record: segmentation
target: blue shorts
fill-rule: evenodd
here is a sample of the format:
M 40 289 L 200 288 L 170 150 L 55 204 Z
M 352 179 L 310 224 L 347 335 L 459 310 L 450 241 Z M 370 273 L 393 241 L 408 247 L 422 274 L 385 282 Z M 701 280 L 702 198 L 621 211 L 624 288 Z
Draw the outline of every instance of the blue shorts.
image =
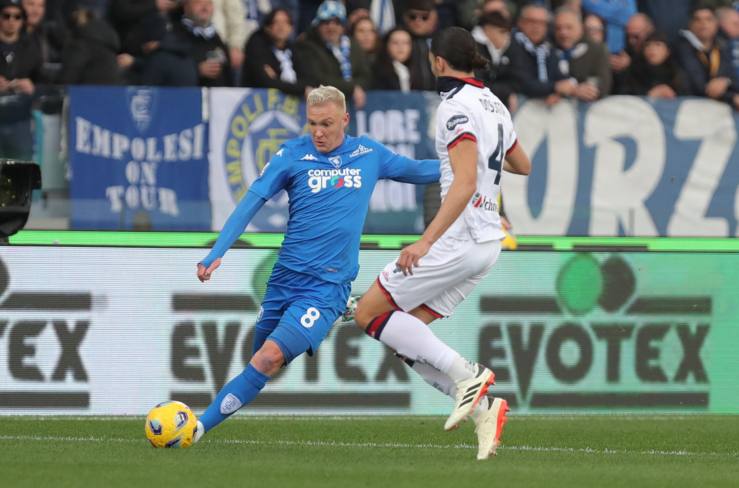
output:
M 253 352 L 259 350 L 266 339 L 273 340 L 280 347 L 287 363 L 306 351 L 312 355 L 326 336 L 334 322 L 345 310 L 347 300 L 351 290 L 351 282 L 338 284 L 324 281 L 310 275 L 293 271 L 277 264 L 274 268 L 269 280 L 258 318 Z

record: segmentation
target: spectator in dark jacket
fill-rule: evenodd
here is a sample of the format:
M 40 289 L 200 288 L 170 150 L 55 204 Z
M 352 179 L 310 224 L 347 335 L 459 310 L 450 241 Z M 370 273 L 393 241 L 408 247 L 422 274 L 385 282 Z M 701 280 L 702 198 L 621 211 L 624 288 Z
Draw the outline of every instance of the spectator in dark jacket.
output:
M 242 86 L 280 89 L 285 93 L 299 96 L 303 96 L 308 88 L 307 77 L 309 71 L 306 65 L 306 60 L 295 55 L 294 46 L 291 40 L 293 29 L 293 21 L 286 9 L 278 8 L 269 13 L 264 19 L 262 27 L 252 35 L 245 47 L 245 60 L 241 77 Z
M 310 71 L 309 82 L 314 85 L 324 84 L 333 85 L 353 100 L 355 107 L 362 108 L 366 102 L 366 95 L 365 90 L 371 82 L 371 76 L 368 62 L 361 48 L 345 34 L 344 24 L 346 20 L 346 13 L 343 4 L 337 1 L 327 0 L 320 5 L 313 23 L 313 27 L 296 43 L 296 50 L 302 58 L 310 61 L 309 66 Z
M 547 41 L 547 31 L 550 18 L 550 13 L 546 8 L 540 5 L 531 4 L 524 7 L 521 12 L 518 23 L 519 30 L 514 34 L 509 53 L 512 67 L 523 94 L 532 98 L 543 98 L 547 104 L 556 104 L 562 96 L 572 96 L 577 84 L 560 71 L 558 59 L 552 45 Z
M 123 47 L 125 51 L 130 52 L 136 48 L 135 44 L 135 40 L 129 40 L 129 35 L 143 19 L 151 14 L 161 14 L 166 16 L 173 12 L 179 7 L 181 2 L 178 0 L 111 0 L 109 7 L 109 21 L 116 31 Z M 132 41 L 134 45 L 128 45 Z
M 198 85 L 207 87 L 222 86 L 233 86 L 233 75 L 228 53 L 229 49 L 216 32 L 212 19 L 214 8 L 212 0 L 184 0 L 182 18 L 173 24 L 173 32 L 177 42 L 186 47 L 191 59 L 196 65 L 199 78 Z
M 510 21 L 500 11 L 482 15 L 477 26 L 473 28 L 472 35 L 478 44 L 478 50 L 489 62 L 487 68 L 475 71 L 476 77 L 483 81 L 494 94 L 512 111 L 516 110 L 518 102 L 516 93 L 519 89 L 515 74 L 512 69 L 509 51 L 511 44 L 511 28 Z
M 42 82 L 47 83 L 56 83 L 61 67 L 61 56 L 67 34 L 63 19 L 47 18 L 46 13 L 46 0 L 23 0 L 22 4 L 27 16 L 27 21 L 25 27 L 26 32 L 32 41 L 37 45 L 42 57 Z
M 735 77 L 730 55 L 726 47 L 717 36 L 718 30 L 718 22 L 713 10 L 699 5 L 692 13 L 689 29 L 681 31 L 676 46 L 676 55 L 679 63 L 685 72 L 687 79 L 689 94 L 695 96 L 704 96 L 726 102 L 739 109 L 739 83 Z
M 171 25 L 167 17 L 155 12 L 148 15 L 137 24 L 129 33 L 129 53 L 119 56 L 119 62 L 124 59 L 123 63 L 128 69 L 126 83 L 136 85 L 169 86 L 198 86 L 198 75 L 196 66 L 191 57 L 186 44 L 180 43 L 175 34 L 170 31 Z
M 414 75 L 411 71 L 410 63 L 412 48 L 412 39 L 410 34 L 405 28 L 395 27 L 384 36 L 381 48 L 376 61 L 373 66 L 372 72 L 373 76 L 372 89 L 379 90 L 397 90 L 408 93 L 412 88 Z
M 645 40 L 642 54 L 635 57 L 626 74 L 626 79 L 624 93 L 629 95 L 648 96 L 654 98 L 672 99 L 686 94 L 686 88 L 684 75 L 672 56 L 666 36 L 660 33 L 654 33 Z
M 612 77 L 609 61 L 609 54 L 605 45 L 596 43 L 584 37 L 584 30 L 580 13 L 568 7 L 560 7 L 555 16 L 555 43 L 561 71 L 575 80 L 577 85 L 572 95 L 582 101 L 592 102 L 610 93 Z
M 626 25 L 626 46 L 624 50 L 618 53 L 611 54 L 610 59 L 611 68 L 613 73 L 614 89 L 614 93 L 623 93 L 626 73 L 627 70 L 635 58 L 638 57 L 643 50 L 643 44 L 646 38 L 655 31 L 654 25 L 649 17 L 642 13 L 637 13 L 630 18 Z
M 70 16 L 70 36 L 65 46 L 62 57 L 62 68 L 59 81 L 63 84 L 85 84 L 108 85 L 122 84 L 124 80 L 118 64 L 117 55 L 120 49 L 120 43 L 116 32 L 104 21 L 95 17 L 92 11 L 85 8 L 77 8 Z
M 411 69 L 420 75 L 414 89 L 432 91 L 436 89 L 436 80 L 431 69 L 429 54 L 431 39 L 438 26 L 438 14 L 434 0 L 408 0 L 402 17 L 404 24 L 413 37 L 413 47 L 411 61 Z
M 0 0 L 0 158 L 15 158 L 27 160 L 31 159 L 33 144 L 31 128 L 31 97 L 36 91 L 35 85 L 40 79 L 42 66 L 41 55 L 36 44 L 23 33 L 23 27 L 25 20 L 25 13 L 21 6 L 20 0 Z

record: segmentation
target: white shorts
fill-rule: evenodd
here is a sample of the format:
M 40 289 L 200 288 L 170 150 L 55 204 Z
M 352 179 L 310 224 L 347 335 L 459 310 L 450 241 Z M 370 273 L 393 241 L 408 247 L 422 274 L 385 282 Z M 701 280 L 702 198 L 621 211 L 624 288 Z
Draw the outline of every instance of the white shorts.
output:
M 488 273 L 497 260 L 501 250 L 501 241 L 497 240 L 480 243 L 471 240 L 460 240 L 443 236 L 431 248 L 428 254 L 420 259 L 419 266 L 413 268 L 413 274 L 405 276 L 402 272 L 396 269 L 396 260 L 389 262 L 377 278 L 380 288 L 391 303 L 397 308 L 407 312 L 421 306 L 438 318 L 450 316 L 454 310 L 469 294 L 473 289 Z

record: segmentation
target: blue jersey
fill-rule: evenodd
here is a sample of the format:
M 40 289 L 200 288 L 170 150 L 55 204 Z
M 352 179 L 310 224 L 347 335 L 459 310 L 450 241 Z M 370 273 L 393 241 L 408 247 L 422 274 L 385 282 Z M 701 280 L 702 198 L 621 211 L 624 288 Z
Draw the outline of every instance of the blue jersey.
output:
M 265 202 L 284 188 L 289 195 L 289 217 L 286 231 L 277 263 L 291 270 L 313 276 L 328 282 L 339 283 L 350 281 L 357 277 L 360 239 L 373 190 L 378 180 L 387 179 L 410 183 L 423 184 L 439 181 L 439 160 L 414 160 L 397 154 L 370 138 L 345 136 L 343 143 L 333 151 L 324 154 L 317 151 L 308 135 L 284 143 L 248 191 Z M 230 218 L 221 234 L 236 234 L 229 226 L 239 226 L 241 231 L 249 223 Z M 203 262 L 206 266 L 225 251 L 217 242 L 212 252 Z

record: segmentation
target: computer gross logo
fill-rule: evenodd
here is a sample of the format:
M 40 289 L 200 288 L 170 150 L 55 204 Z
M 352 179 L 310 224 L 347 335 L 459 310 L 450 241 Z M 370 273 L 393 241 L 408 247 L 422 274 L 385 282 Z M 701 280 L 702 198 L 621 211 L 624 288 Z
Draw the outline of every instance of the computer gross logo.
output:
M 343 168 L 341 169 L 312 169 L 308 171 L 308 185 L 312 193 L 317 193 L 324 189 L 329 188 L 340 189 L 338 188 L 359 189 L 362 185 L 361 169 L 357 168 Z
M 533 411 L 552 409 L 628 409 L 639 408 L 707 410 L 709 405 L 709 380 L 701 354 L 711 328 L 712 296 L 683 295 L 678 288 L 670 296 L 650 294 L 646 286 L 640 288 L 634 269 L 623 254 L 600 259 L 590 253 L 574 254 L 558 270 L 555 296 L 508 295 L 482 296 L 479 304 L 483 322 L 479 337 L 479 360 L 493 368 L 496 374 L 495 395 L 507 397 L 514 405 Z
M 80 350 L 91 324 L 90 316 L 93 306 L 93 295 L 88 292 L 59 292 L 22 290 L 11 288 L 11 276 L 5 263 L 0 259 L 0 358 L 0 375 L 2 386 L 0 390 L 0 412 L 7 409 L 21 410 L 32 409 L 88 409 L 90 405 L 89 376 L 84 364 Z

